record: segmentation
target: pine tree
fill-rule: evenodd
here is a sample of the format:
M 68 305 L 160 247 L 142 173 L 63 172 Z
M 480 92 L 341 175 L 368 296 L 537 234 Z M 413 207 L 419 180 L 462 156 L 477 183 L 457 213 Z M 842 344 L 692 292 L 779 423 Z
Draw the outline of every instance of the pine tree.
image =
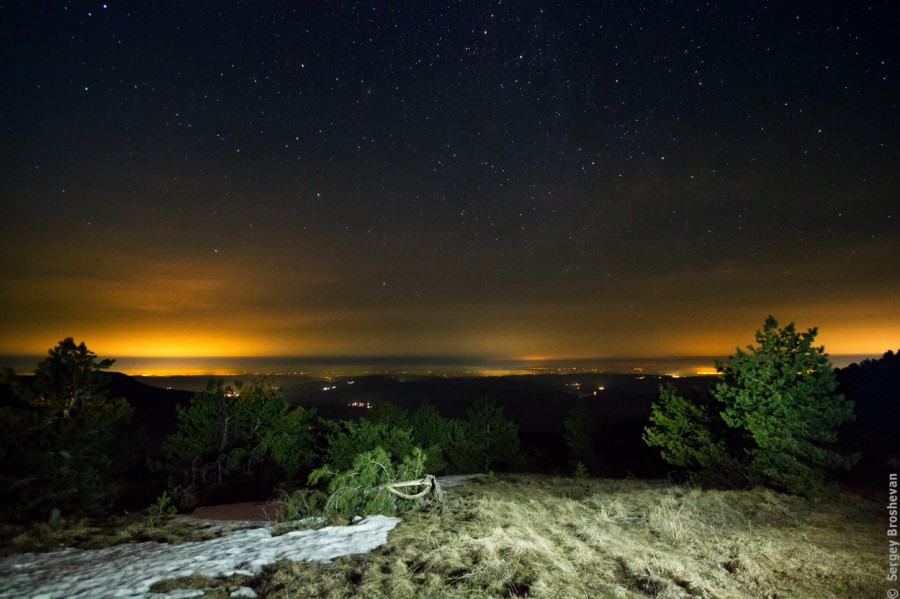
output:
M 594 410 L 587 404 L 583 402 L 578 402 L 563 422 L 564 430 L 563 436 L 572 454 L 574 463 L 581 466 L 587 472 L 596 474 L 600 470 L 601 464 L 597 448 L 597 444 L 599 433 L 599 424 Z
M 510 466 L 519 455 L 518 425 L 504 418 L 502 408 L 491 398 L 486 396 L 474 402 L 466 411 L 466 420 L 453 422 L 450 457 L 453 467 L 461 471 L 477 471 L 486 472 L 499 466 Z
M 432 404 L 424 404 L 415 413 L 413 419 L 413 442 L 424 450 L 427 456 L 426 467 L 426 472 L 433 474 L 443 473 L 448 466 L 448 454 L 451 438 L 452 422 L 444 418 Z
M 796 331 L 793 323 L 779 330 L 777 321 L 770 316 L 756 336 L 757 346 L 748 346 L 746 352 L 740 349 L 726 361 L 716 364 L 723 380 L 713 390 L 713 395 L 723 407 L 722 418 L 729 427 L 743 431 L 746 439 L 744 450 L 749 461 L 749 479 L 753 482 L 770 484 L 792 493 L 810 496 L 820 493 L 824 487 L 826 470 L 833 468 L 850 468 L 859 456 L 842 456 L 828 446 L 837 440 L 837 428 L 854 417 L 853 404 L 836 391 L 838 383 L 834 370 L 823 347 L 812 345 L 818 331 L 814 328 L 802 333 Z
M 196 393 L 188 406 L 178 408 L 178 430 L 166 439 L 164 447 L 165 461 L 162 467 L 168 474 L 171 494 L 181 508 L 189 508 L 206 499 L 209 494 L 240 485 L 246 490 L 272 491 L 263 487 L 294 482 L 312 465 L 314 438 L 309 428 L 315 412 L 300 407 L 290 408 L 279 391 L 257 380 L 247 386 L 225 386 L 222 381 L 211 381 L 205 392 Z
M 661 457 L 670 464 L 703 470 L 717 467 L 726 460 L 727 452 L 724 439 L 716 432 L 718 427 L 714 424 L 717 415 L 710 407 L 688 399 L 678 394 L 674 384 L 660 385 L 659 402 L 652 404 L 650 420 L 654 426 L 646 426 L 643 438 L 647 445 L 661 447 Z
M 101 371 L 113 364 L 112 360 L 97 361 L 96 356 L 83 343 L 76 345 L 72 338 L 67 338 L 49 351 L 48 357 L 39 364 L 30 385 L 16 379 L 12 381 L 18 396 L 18 404 L 0 409 L 0 490 L 4 512 L 11 519 L 45 518 L 52 508 L 75 514 L 94 514 L 104 509 L 120 490 L 119 477 L 140 455 L 130 445 L 128 430 L 132 410 L 124 399 L 107 397 Z
M 673 464 L 695 469 L 707 480 L 723 481 L 723 474 L 734 484 L 766 484 L 790 493 L 812 497 L 824 492 L 827 470 L 852 466 L 858 459 L 858 455 L 842 456 L 831 447 L 837 440 L 838 426 L 854 418 L 853 404 L 838 393 L 835 372 L 823 347 L 813 345 L 817 328 L 799 334 L 792 323 L 780 330 L 774 318 L 768 317 L 762 330 L 756 333 L 756 346 L 739 349 L 725 361 L 716 363 L 721 379 L 711 391 L 713 401 L 707 405 L 678 396 L 672 386 L 661 388 L 660 401 L 652 406 L 651 425 L 645 429 L 644 441 L 649 445 L 660 447 L 663 458 Z

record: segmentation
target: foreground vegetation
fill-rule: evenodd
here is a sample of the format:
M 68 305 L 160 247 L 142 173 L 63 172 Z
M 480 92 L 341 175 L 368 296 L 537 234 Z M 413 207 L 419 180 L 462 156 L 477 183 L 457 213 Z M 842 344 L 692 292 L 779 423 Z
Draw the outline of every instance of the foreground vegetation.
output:
M 239 586 L 251 586 L 260 597 L 499 597 L 506 596 L 644 598 L 836 598 L 880 596 L 884 590 L 879 568 L 883 540 L 879 504 L 846 494 L 826 503 L 816 503 L 762 488 L 750 490 L 705 490 L 655 481 L 578 479 L 529 475 L 499 475 L 448 489 L 445 504 L 407 511 L 384 545 L 370 554 L 342 557 L 329 564 L 283 561 L 268 566 L 256 577 L 232 576 L 222 580 L 201 576 L 159 583 L 155 590 L 204 589 L 204 597 L 226 597 Z M 157 533 L 178 540 L 175 529 L 186 521 L 178 518 Z M 122 537 L 110 534 L 110 543 Z

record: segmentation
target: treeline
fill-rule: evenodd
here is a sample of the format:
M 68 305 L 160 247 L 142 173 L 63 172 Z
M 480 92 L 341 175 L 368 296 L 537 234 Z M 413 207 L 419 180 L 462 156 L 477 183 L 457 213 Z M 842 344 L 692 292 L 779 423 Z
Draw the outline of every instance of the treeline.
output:
M 480 472 L 513 467 L 519 457 L 518 426 L 505 417 L 494 401 L 486 397 L 474 402 L 467 411 L 465 419 L 446 419 L 431 405 L 423 405 L 412 415 L 390 403 L 380 405 L 358 421 L 316 419 L 315 411 L 301 407 L 290 407 L 278 389 L 257 381 L 245 386 L 226 387 L 220 382 L 212 383 L 205 392 L 196 394 L 188 406 L 178 408 L 178 430 L 165 441 L 162 458 L 154 468 L 166 474 L 168 491 L 180 508 L 189 509 L 201 504 L 236 499 L 246 489 L 270 493 L 276 489 L 284 491 L 315 486 L 311 481 L 324 481 L 353 470 L 361 455 L 370 460 L 377 454 L 383 467 L 396 468 L 412 460 L 421 464 L 407 473 L 416 478 L 424 473 Z

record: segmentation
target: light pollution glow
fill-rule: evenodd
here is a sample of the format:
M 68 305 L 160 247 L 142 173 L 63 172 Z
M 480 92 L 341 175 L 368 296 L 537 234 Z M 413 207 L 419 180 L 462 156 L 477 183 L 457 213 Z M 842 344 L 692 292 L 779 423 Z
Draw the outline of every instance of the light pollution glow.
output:
M 754 341 L 753 336 L 767 315 L 764 311 L 738 319 L 715 309 L 698 316 L 644 306 L 640 314 L 632 310 L 628 319 L 595 314 L 597 308 L 575 302 L 546 306 L 520 304 L 511 310 L 501 306 L 461 307 L 448 306 L 442 319 L 412 308 L 406 316 L 399 309 L 375 311 L 367 315 L 351 310 L 318 311 L 311 305 L 306 313 L 263 314 L 261 310 L 230 313 L 229 309 L 207 304 L 207 315 L 171 309 L 161 315 L 121 303 L 103 305 L 94 311 L 74 314 L 31 322 L 27 319 L 8 320 L 0 326 L 0 355 L 42 355 L 67 335 L 83 341 L 99 356 L 119 359 L 134 358 L 259 358 L 283 356 L 475 356 L 480 359 L 558 362 L 566 359 L 679 356 L 726 356 Z M 805 307 L 788 305 L 773 315 L 798 314 L 797 329 L 819 326 L 818 341 L 830 355 L 879 355 L 894 347 L 900 336 L 900 325 L 879 319 L 878 312 L 891 310 L 886 304 L 870 304 L 867 311 L 858 306 Z M 194 372 L 194 367 L 166 364 L 166 374 Z M 709 370 L 709 363 L 694 367 L 693 371 Z
M 749 343 L 769 313 L 785 324 L 793 320 L 799 329 L 818 326 L 818 341 L 831 354 L 880 354 L 896 346 L 900 333 L 896 298 L 885 291 L 784 300 L 779 294 L 761 298 L 739 280 L 724 286 L 714 300 L 694 291 L 703 280 L 701 273 L 684 273 L 679 283 L 668 277 L 612 291 L 595 300 L 548 292 L 525 298 L 518 296 L 474 300 L 452 296 L 412 301 L 399 298 L 378 304 L 356 294 L 333 294 L 322 281 L 325 275 L 303 276 L 303 295 L 286 295 L 284 281 L 298 282 L 282 272 L 261 274 L 254 263 L 241 262 L 219 273 L 209 273 L 205 262 L 181 264 L 169 259 L 155 258 L 138 275 L 114 257 L 101 277 L 87 271 L 77 277 L 27 274 L 9 278 L 1 301 L 5 313 L 18 315 L 0 322 L 0 355 L 39 355 L 68 335 L 82 339 L 98 354 L 123 357 L 144 357 L 332 355 L 472 355 L 495 359 L 541 356 L 552 360 L 587 357 L 727 355 Z M 38 262 L 33 271 L 50 271 L 50 259 L 24 245 L 16 248 L 24 262 Z M 90 264 L 89 258 L 73 250 L 76 264 Z
M 523 355 L 516 354 L 514 347 L 536 342 L 524 335 L 511 335 L 503 339 L 491 331 L 482 337 L 471 335 L 462 344 L 458 338 L 451 344 L 424 344 L 419 347 L 384 347 L 372 343 L 351 345 L 347 338 L 336 339 L 323 335 L 292 342 L 287 338 L 264 339 L 251 333 L 225 333 L 200 327 L 164 327 L 148 333 L 140 328 L 115 327 L 110 329 L 80 325 L 62 329 L 62 333 L 48 330 L 38 334 L 21 331 L 6 337 L 0 348 L 0 355 L 36 355 L 44 353 L 64 336 L 72 336 L 84 340 L 96 353 L 110 356 L 144 358 L 237 357 L 374 355 L 410 356 L 421 355 L 472 355 L 472 347 L 482 350 L 473 354 L 490 359 L 512 359 L 528 361 L 552 361 L 589 358 L 597 356 L 616 357 L 632 356 L 649 358 L 670 355 L 690 356 L 729 355 L 737 347 L 742 347 L 753 342 L 753 328 L 730 331 L 720 330 L 703 334 L 693 334 L 674 330 L 653 336 L 658 342 L 650 346 L 640 341 L 618 344 L 618 352 L 612 353 L 600 342 L 579 339 L 571 351 Z M 861 331 L 853 326 L 820 328 L 816 344 L 824 345 L 828 354 L 879 354 L 892 348 L 900 337 L 900 328 Z M 545 345 L 562 351 L 566 340 L 555 338 L 548 331 L 544 338 Z M 90 333 L 78 335 L 81 330 Z

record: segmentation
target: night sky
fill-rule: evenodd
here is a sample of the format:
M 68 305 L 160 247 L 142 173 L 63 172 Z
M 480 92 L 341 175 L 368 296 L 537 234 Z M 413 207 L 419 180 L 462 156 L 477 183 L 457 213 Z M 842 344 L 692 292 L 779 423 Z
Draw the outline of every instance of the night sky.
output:
M 5 2 L 0 7 L 0 199 L 0 354 L 40 354 L 70 335 L 104 357 L 205 355 L 571 357 L 725 355 L 750 342 L 768 315 L 820 330 L 819 340 L 830 354 L 879 354 L 900 346 L 900 111 L 898 105 L 900 8 L 894 1 L 872 2 L 162 2 Z

